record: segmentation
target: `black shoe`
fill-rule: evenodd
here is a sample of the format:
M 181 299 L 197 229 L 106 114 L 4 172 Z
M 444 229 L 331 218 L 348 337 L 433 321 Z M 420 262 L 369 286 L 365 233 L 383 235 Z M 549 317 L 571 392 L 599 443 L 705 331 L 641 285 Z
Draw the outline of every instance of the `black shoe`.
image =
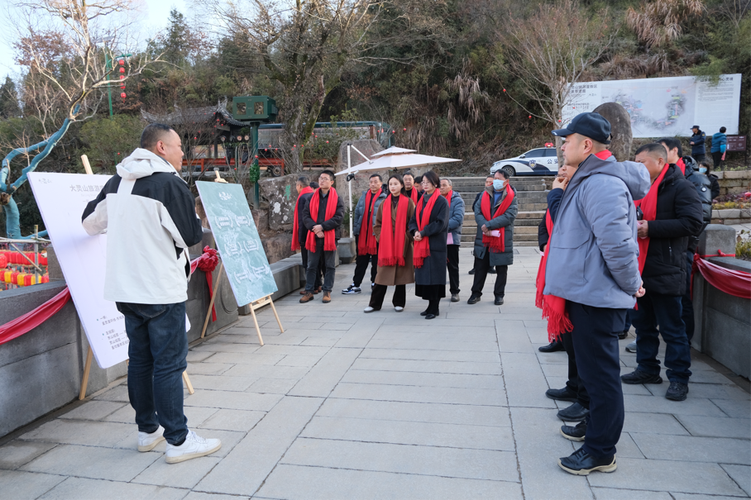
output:
M 560 389 L 548 389 L 545 393 L 546 396 L 551 399 L 560 401 L 575 402 L 577 401 L 577 394 L 572 391 L 567 387 Z
M 563 425 L 560 430 L 560 433 L 567 439 L 577 442 L 581 442 L 585 440 L 586 431 L 587 427 L 587 423 L 585 419 L 584 421 L 579 422 L 576 426 Z
M 689 391 L 688 385 L 678 382 L 671 382 L 665 396 L 667 399 L 675 401 L 683 401 L 687 398 L 687 394 Z
M 628 384 L 634 385 L 641 384 L 661 384 L 663 380 L 659 375 L 655 375 L 649 374 L 641 370 L 637 369 L 632 372 L 632 373 L 620 376 L 623 383 Z
M 459 294 L 457 293 L 453 293 L 452 292 L 450 301 L 453 302 L 459 302 L 460 300 Z
M 538 347 L 539 352 L 547 353 L 561 351 L 565 350 L 563 345 L 561 341 L 556 340 L 545 346 Z
M 498 306 L 503 305 L 504 301 L 503 297 L 495 297 L 494 304 Z
M 577 402 L 576 402 L 568 407 L 561 410 L 557 413 L 558 418 L 564 421 L 580 421 L 585 419 L 590 411 Z
M 429 313 L 425 315 L 425 319 L 428 320 L 430 320 L 435 318 L 438 316 L 435 314 Z
M 628 336 L 629 330 L 624 330 L 623 332 L 619 332 L 618 335 L 619 340 L 623 340 L 624 339 Z
M 428 311 L 426 310 L 420 313 L 421 316 L 426 316 L 428 313 Z
M 473 269 L 472 269 L 467 273 L 470 275 L 474 275 L 475 273 L 474 267 Z
M 481 296 L 479 295 L 472 294 L 468 300 L 467 303 L 471 305 L 471 304 L 475 304 L 481 300 Z
M 496 274 L 496 271 L 494 267 L 492 267 L 488 270 L 488 274 Z
M 615 471 L 617 467 L 615 455 L 597 458 L 590 455 L 581 448 L 568 457 L 559 459 L 559 466 L 566 472 L 576 475 L 587 475 L 592 472 L 596 471 L 607 472 L 611 472 Z

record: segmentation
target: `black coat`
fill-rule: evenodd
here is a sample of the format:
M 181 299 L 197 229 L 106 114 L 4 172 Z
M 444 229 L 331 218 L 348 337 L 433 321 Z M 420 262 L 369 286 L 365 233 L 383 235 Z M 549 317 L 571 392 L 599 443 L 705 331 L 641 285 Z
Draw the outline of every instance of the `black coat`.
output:
M 341 225 L 343 220 L 344 210 L 341 196 L 338 197 L 336 211 L 334 215 L 331 219 L 325 220 L 325 216 L 326 208 L 330 198 L 330 192 L 329 195 L 320 198 L 318 214 L 317 220 L 320 221 L 324 231 L 335 229 L 335 240 L 339 240 L 341 236 Z M 315 225 L 320 224 L 313 220 L 310 214 L 310 202 L 312 198 L 312 193 L 307 202 L 303 211 L 303 222 L 308 231 L 312 230 Z M 320 197 L 322 191 L 318 191 Z
M 541 252 L 549 240 L 549 236 L 546 223 L 547 212 L 549 212 L 552 220 L 555 221 L 556 214 L 564 193 L 563 189 L 557 188 L 550 191 L 547 196 L 547 200 L 548 208 L 544 217 L 538 226 L 538 244 Z
M 308 203 L 313 193 L 311 192 L 299 196 L 297 204 L 297 219 L 298 225 L 298 241 L 302 248 L 304 247 L 307 238 L 308 230 L 304 223 L 303 216 L 304 211 L 305 207 Z
M 676 166 L 671 164 L 658 189 L 656 220 L 648 222 L 649 247 L 642 277 L 647 293 L 653 292 L 666 295 L 680 296 L 686 294 L 686 271 L 686 253 L 690 236 L 697 236 L 702 231 L 702 206 L 697 192 L 692 183 L 687 181 Z
M 445 198 L 437 190 L 429 197 L 423 196 L 417 201 L 421 211 L 433 195 L 438 197 L 431 213 L 428 225 L 423 228 L 421 235 L 429 239 L 430 256 L 424 259 L 423 266 L 415 269 L 415 284 L 420 285 L 446 285 L 447 258 L 447 237 L 449 214 L 449 207 Z M 408 224 L 408 230 L 412 236 L 417 230 L 417 209 Z

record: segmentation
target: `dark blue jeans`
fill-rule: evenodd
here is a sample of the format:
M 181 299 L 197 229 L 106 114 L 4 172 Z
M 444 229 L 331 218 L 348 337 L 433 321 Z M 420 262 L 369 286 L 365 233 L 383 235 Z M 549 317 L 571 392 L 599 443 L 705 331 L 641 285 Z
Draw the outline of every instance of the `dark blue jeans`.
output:
M 632 316 L 637 338 L 637 355 L 638 369 L 650 374 L 659 375 L 660 371 L 660 362 L 657 358 L 659 346 L 659 334 L 666 344 L 666 348 L 664 364 L 667 368 L 666 375 L 671 382 L 688 383 L 691 374 L 690 367 L 691 363 L 689 346 L 686 334 L 685 326 L 681 317 L 682 313 L 681 296 L 664 295 L 647 291 L 645 296 L 637 299 L 638 309 L 632 312 Z
M 583 447 L 587 453 L 597 457 L 609 457 L 616 453 L 616 444 L 620 438 L 624 419 L 624 405 L 620 374 L 620 367 L 618 343 L 618 334 L 625 322 L 626 309 L 617 309 L 599 308 L 568 301 L 566 305 L 573 328 L 571 335 L 576 358 L 578 374 L 589 396 L 589 418 Z
M 687 278 L 687 284 L 686 293 L 681 297 L 682 311 L 682 319 L 685 325 L 687 338 L 689 346 L 693 337 L 695 328 L 694 311 L 691 296 L 691 271 L 693 264 L 693 258 L 694 254 L 691 250 L 686 252 L 687 262 L 686 272 Z
M 187 433 L 187 420 L 183 411 L 183 389 L 182 374 L 187 366 L 186 358 L 188 350 L 187 336 L 185 328 L 185 303 L 158 305 L 123 303 L 117 302 L 117 308 L 124 315 L 126 329 L 129 340 L 128 390 L 130 402 L 136 413 L 136 421 L 139 431 L 150 433 L 158 429 L 159 424 L 165 429 L 164 436 L 167 442 L 174 445 L 183 441 Z

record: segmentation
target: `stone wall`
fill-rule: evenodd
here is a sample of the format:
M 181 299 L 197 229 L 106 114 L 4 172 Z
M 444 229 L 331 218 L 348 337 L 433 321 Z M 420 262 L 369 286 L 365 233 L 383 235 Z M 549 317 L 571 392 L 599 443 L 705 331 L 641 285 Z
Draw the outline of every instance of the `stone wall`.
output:
M 751 170 L 744 170 L 742 171 L 713 171 L 712 173 L 718 177 L 718 182 L 720 186 L 720 195 L 735 194 L 743 193 L 751 190 Z

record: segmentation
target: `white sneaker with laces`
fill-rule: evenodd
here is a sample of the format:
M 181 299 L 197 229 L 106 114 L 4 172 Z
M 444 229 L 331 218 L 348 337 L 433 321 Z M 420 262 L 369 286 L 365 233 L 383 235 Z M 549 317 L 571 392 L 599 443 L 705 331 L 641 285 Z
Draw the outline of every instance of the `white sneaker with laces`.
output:
M 397 312 L 401 312 L 405 309 L 403 307 L 399 306 L 395 306 L 395 311 Z
M 150 451 L 163 441 L 166 439 L 163 436 L 164 431 L 163 427 L 159 426 L 157 430 L 152 433 L 138 432 L 138 452 L 146 452 Z
M 365 314 L 366 313 L 369 313 L 374 311 L 374 308 L 370 306 L 369 306 L 364 309 Z
M 218 439 L 206 439 L 202 438 L 189 429 L 184 442 L 178 446 L 167 443 L 166 458 L 166 462 L 170 464 L 179 463 L 191 459 L 211 454 L 215 452 L 221 448 L 221 441 Z

